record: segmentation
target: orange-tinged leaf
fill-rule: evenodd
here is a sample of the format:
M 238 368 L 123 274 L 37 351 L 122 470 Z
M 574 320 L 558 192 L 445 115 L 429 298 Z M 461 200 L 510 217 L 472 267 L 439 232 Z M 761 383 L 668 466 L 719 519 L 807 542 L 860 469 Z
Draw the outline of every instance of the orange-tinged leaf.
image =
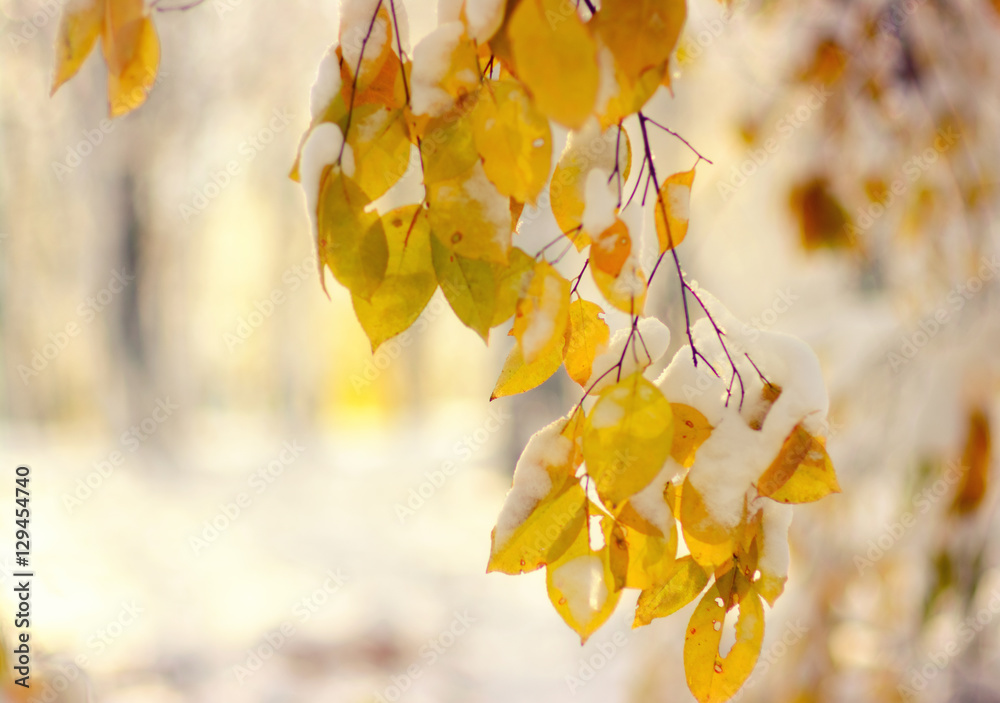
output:
M 552 157 L 552 142 L 549 122 L 537 108 L 519 82 L 511 80 L 487 83 L 472 113 L 476 147 L 483 160 L 485 172 L 501 193 L 523 202 L 534 202 L 548 180 Z
M 386 235 L 379 217 L 364 210 L 370 201 L 357 184 L 345 176 L 337 166 L 332 165 L 320 188 L 318 211 L 318 244 L 321 266 L 328 266 L 336 279 L 353 294 L 365 300 L 370 299 L 383 280 L 389 257 Z
M 573 4 L 562 0 L 521 0 L 510 19 L 507 29 L 518 76 L 530 91 L 539 110 L 549 118 L 571 129 L 580 128 L 594 110 L 599 84 L 599 71 L 597 61 L 597 45 L 588 27 L 579 17 Z
M 969 428 L 962 460 L 962 465 L 964 472 L 952 506 L 953 510 L 961 514 L 967 514 L 974 511 L 982 502 L 988 487 L 991 447 L 991 436 L 988 416 L 980 409 L 975 409 L 969 415 Z
M 690 406 L 679 403 L 672 403 L 671 406 L 674 418 L 674 434 L 671 455 L 677 463 L 687 468 L 693 464 L 697 450 L 700 446 L 710 435 L 713 428 L 701 412 Z
M 569 318 L 571 284 L 546 261 L 535 263 L 533 274 L 527 288 L 517 304 L 516 314 L 511 333 L 517 340 L 525 363 L 530 364 L 540 357 L 548 355 L 554 350 L 562 351 L 565 345 L 565 334 Z
M 110 116 L 117 117 L 126 114 L 144 103 L 156 80 L 160 57 L 159 40 L 151 19 L 143 15 L 144 9 L 142 0 L 108 0 L 102 37 L 102 47 L 109 71 L 108 82 L 108 93 Z
M 655 223 L 661 253 L 669 250 L 683 242 L 687 234 L 689 218 L 689 203 L 695 170 L 674 174 L 667 178 L 661 186 L 655 207 Z
M 73 77 L 92 50 L 102 29 L 105 0 L 87 0 L 84 2 L 66 6 L 63 11 L 57 35 L 56 44 L 57 57 L 51 93 L 55 93 L 61 85 Z
M 744 586 L 737 595 L 735 585 L 731 594 L 722 591 L 718 580 L 705 594 L 694 611 L 687 630 L 684 649 L 684 668 L 689 689 L 700 703 L 723 703 L 733 697 L 750 675 L 759 657 L 764 635 L 764 612 L 759 596 L 755 591 Z M 719 653 L 722 626 L 732 602 L 738 598 L 740 612 L 735 626 L 736 640 L 728 654 L 722 658 Z
M 641 592 L 637 604 L 633 628 L 647 625 L 654 619 L 667 616 L 679 610 L 691 602 L 703 591 L 709 580 L 709 574 L 691 556 L 687 555 L 673 562 L 669 575 L 661 584 L 645 589 Z
M 631 496 L 646 487 L 661 470 L 669 454 L 673 436 L 673 419 L 670 404 L 659 389 L 643 377 L 641 373 L 636 373 L 605 389 L 588 415 L 583 438 L 583 449 L 588 471 L 602 500 L 609 509 L 614 511 Z
M 352 295 L 355 312 L 371 343 L 373 354 L 382 343 L 408 329 L 417 319 L 437 289 L 437 281 L 432 262 L 429 224 L 426 211 L 415 204 L 391 211 L 381 218 L 388 245 L 388 260 L 384 279 L 368 301 Z
M 578 385 L 585 386 L 592 373 L 592 368 L 595 357 L 606 350 L 610 337 L 610 330 L 603 318 L 604 312 L 599 305 L 581 298 L 572 302 L 569 309 L 569 323 L 566 330 L 566 343 L 564 355 L 567 373 Z
M 431 227 L 436 239 L 451 251 L 466 258 L 506 264 L 512 244 L 512 229 L 509 199 L 501 194 L 486 176 L 481 163 L 477 162 L 468 171 L 455 178 L 437 182 L 428 186 L 427 195 L 430 208 Z
M 610 304 L 616 308 L 631 315 L 638 315 L 643 312 L 647 291 L 645 276 L 638 264 L 638 253 L 625 222 L 616 218 L 616 222 L 593 241 L 590 254 L 591 273 L 595 284 Z
M 372 23 L 372 17 L 364 26 L 364 32 L 360 31 L 360 25 L 353 26 L 341 25 L 338 37 L 344 66 L 348 73 L 344 82 L 349 87 L 355 83 L 355 74 L 357 74 L 357 89 L 358 95 L 365 93 L 371 85 L 379 79 L 385 66 L 392 58 L 396 58 L 396 70 L 398 74 L 398 58 L 394 53 L 395 38 L 391 13 L 387 2 L 382 2 Z M 366 37 L 370 26 L 370 36 Z
M 586 498 L 578 480 L 570 476 L 554 486 L 552 492 L 534 506 L 526 518 L 501 545 L 496 545 L 496 528 L 491 535 L 491 551 L 487 572 L 500 572 L 514 575 L 533 571 L 555 561 L 566 551 L 585 527 L 585 512 Z
M 598 104 L 599 122 L 602 129 L 607 129 L 639 111 L 654 95 L 667 74 L 668 64 L 665 62 L 659 66 L 647 69 L 634 82 L 627 77 L 620 66 L 614 63 L 615 92 L 608 95 L 605 104 Z M 614 62 L 614 58 L 609 53 L 605 55 L 606 49 L 602 49 L 601 62 L 608 61 Z
M 759 479 L 757 487 L 760 494 L 782 503 L 802 503 L 816 501 L 832 493 L 839 493 L 840 489 L 833 466 L 822 440 L 812 436 L 800 425 L 796 425 L 785 441 L 777 457 Z
M 604 0 L 594 22 L 594 31 L 611 51 L 625 76 L 631 84 L 635 84 L 648 69 L 665 65 L 673 51 L 686 20 L 686 0 Z M 656 82 L 663 76 L 662 72 Z
M 491 396 L 491 400 L 521 393 L 534 389 L 550 378 L 559 368 L 562 364 L 562 347 L 555 348 L 542 355 L 530 364 L 526 363 L 523 357 L 519 346 L 515 346 L 508 355 L 495 387 Z
M 581 530 L 572 544 L 559 558 L 547 566 L 546 581 L 549 598 L 558 613 L 569 626 L 579 634 L 583 644 L 610 617 L 620 598 L 622 585 L 620 579 L 622 566 L 625 555 L 621 553 L 614 535 L 616 525 L 607 515 L 600 520 L 605 545 L 596 553 L 591 546 L 591 538 L 587 529 Z M 601 514 L 597 506 L 591 506 L 590 514 Z

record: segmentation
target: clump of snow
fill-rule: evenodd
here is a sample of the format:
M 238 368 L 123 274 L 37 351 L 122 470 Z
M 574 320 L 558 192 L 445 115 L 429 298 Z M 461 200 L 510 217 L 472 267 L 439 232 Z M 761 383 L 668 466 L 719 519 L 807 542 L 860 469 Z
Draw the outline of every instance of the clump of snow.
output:
M 494 536 L 494 547 L 498 549 L 506 543 L 521 524 L 525 521 L 539 501 L 545 498 L 552 489 L 552 477 L 548 468 L 566 466 L 572 461 L 573 442 L 561 434 L 567 418 L 561 418 L 537 432 L 528 442 L 516 465 L 512 486 L 506 497 L 498 519 Z
M 667 189 L 667 205 L 671 214 L 679 220 L 688 221 L 690 216 L 690 201 L 691 189 L 689 185 L 682 183 L 669 183 Z
M 618 126 L 613 126 L 601 133 L 599 122 L 592 116 L 580 130 L 570 132 L 566 145 L 560 159 L 560 164 L 577 169 L 584 177 L 591 169 L 602 168 L 609 174 L 614 172 L 616 162 L 615 151 L 617 146 L 619 160 L 623 167 L 628 156 L 627 140 L 624 133 L 619 140 Z M 577 185 L 579 189 L 579 196 L 583 199 L 585 181 L 581 180 Z
M 551 576 L 553 586 L 561 592 L 566 599 L 571 614 L 578 623 L 586 623 L 592 618 L 593 614 L 602 608 L 606 602 L 609 594 L 603 577 L 604 569 L 600 558 L 592 554 L 577 557 L 566 562 L 552 571 Z
M 510 247 L 511 224 L 510 200 L 501 193 L 489 179 L 480 161 L 476 161 L 469 177 L 464 180 L 463 185 L 464 192 L 467 198 L 481 206 L 481 214 L 485 222 L 492 227 L 494 234 L 494 239 L 505 251 Z
M 610 172 L 598 167 L 589 171 L 586 178 L 584 190 L 584 203 L 585 207 L 582 219 L 583 230 L 595 238 L 615 223 L 618 204 L 616 189 L 610 178 Z
M 763 549 L 759 552 L 758 566 L 760 570 L 781 578 L 787 576 L 790 558 L 788 541 L 787 537 L 793 514 L 792 506 L 765 499 L 761 501 L 763 512 Z
M 339 127 L 332 123 L 321 123 L 311 131 L 303 147 L 299 166 L 300 180 L 306 196 L 308 209 L 313 225 L 314 239 L 318 241 L 318 231 L 317 210 L 322 173 L 327 166 L 336 162 L 343 145 L 343 135 Z
M 543 287 L 536 312 L 531 317 L 520 339 L 522 353 L 526 361 L 530 362 L 535 359 L 542 350 L 551 340 L 556 328 L 556 322 L 555 317 L 562 304 L 563 294 L 559 279 L 553 276 L 546 276 L 543 283 Z
M 352 147 L 348 144 L 344 144 L 340 165 L 343 172 L 348 178 L 353 178 L 355 174 L 355 162 Z
M 669 401 L 689 405 L 703 414 L 711 425 L 715 426 L 720 422 L 723 412 L 723 400 L 728 384 L 712 372 L 706 364 L 701 360 L 695 368 L 691 347 L 686 345 L 678 350 L 668 366 L 655 382 Z
M 318 67 L 317 76 L 310 93 L 310 108 L 312 120 L 317 120 L 341 91 L 341 73 L 339 61 L 336 51 L 337 45 L 334 45 L 327 51 Z
M 599 80 L 595 108 L 596 114 L 604 114 L 611 100 L 620 94 L 621 88 L 616 75 L 616 65 L 613 53 L 602 44 L 599 49 L 598 54 Z
M 489 40 L 501 26 L 506 8 L 506 0 L 465 0 L 465 13 L 470 36 L 481 44 Z
M 639 370 L 644 369 L 661 358 L 669 345 L 670 337 L 669 329 L 657 318 L 650 317 L 639 320 L 638 331 L 642 338 L 641 343 L 636 337 L 634 354 L 631 344 L 628 353 L 624 356 L 620 376 L 624 378 Z M 595 393 L 617 382 L 618 372 L 606 373 L 622 359 L 622 354 L 630 329 L 618 329 L 611 339 L 606 350 L 595 358 L 591 375 L 585 387 L 595 384 L 593 389 Z
M 415 48 L 413 54 L 413 66 L 411 76 L 411 106 L 414 114 L 421 115 L 440 116 L 454 105 L 454 98 L 442 88 L 442 83 L 451 66 L 451 57 L 464 36 L 465 28 L 460 21 L 451 21 L 441 25 L 422 40 Z
M 388 11 L 388 0 L 342 0 L 339 37 L 343 57 L 353 74 L 358 67 L 363 48 L 364 54 L 360 74 L 370 68 L 382 53 L 391 32 L 389 24 L 384 17 L 377 19 L 372 25 L 372 20 L 383 6 Z M 397 3 L 397 7 L 403 3 Z
M 663 468 L 653 481 L 643 489 L 629 498 L 629 503 L 642 518 L 659 529 L 664 536 L 669 535 L 674 518 L 663 494 L 666 484 L 683 471 L 683 467 L 672 458 L 668 457 Z

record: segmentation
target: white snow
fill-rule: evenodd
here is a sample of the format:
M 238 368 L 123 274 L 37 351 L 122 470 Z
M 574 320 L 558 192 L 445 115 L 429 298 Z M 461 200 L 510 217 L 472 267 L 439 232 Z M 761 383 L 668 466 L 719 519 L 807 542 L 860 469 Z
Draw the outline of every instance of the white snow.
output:
M 670 213 L 679 220 L 688 221 L 690 216 L 690 201 L 691 189 L 689 185 L 680 183 L 669 183 L 667 189 L 667 204 Z
M 506 251 L 510 247 L 511 231 L 511 216 L 509 199 L 499 192 L 495 185 L 489 179 L 480 161 L 475 162 L 471 174 L 463 183 L 464 192 L 467 197 L 481 206 L 483 219 L 492 227 L 495 241 Z
M 598 430 L 616 425 L 625 417 L 625 409 L 617 397 L 612 394 L 601 399 L 594 407 L 589 417 L 589 422 L 591 427 Z
M 311 131 L 303 147 L 299 166 L 300 180 L 306 196 L 308 210 L 312 221 L 314 239 L 318 242 L 318 233 L 317 210 L 321 177 L 325 167 L 336 162 L 343 144 L 343 136 L 339 127 L 332 123 L 321 123 Z
M 642 338 L 642 343 L 636 339 L 636 348 L 634 354 L 631 344 L 622 364 L 621 379 L 656 362 L 665 353 L 670 341 L 670 331 L 658 318 L 649 317 L 639 320 L 638 331 Z M 592 373 L 585 387 L 589 387 L 596 382 L 593 391 L 595 393 L 617 382 L 618 372 L 607 373 L 599 382 L 596 380 L 617 364 L 620 359 L 630 330 L 627 328 L 616 331 L 604 352 L 596 357 L 592 366 Z
M 462 39 L 465 29 L 461 22 L 453 21 L 441 25 L 418 43 L 413 52 L 413 66 L 411 76 L 411 106 L 414 114 L 421 115 L 440 116 L 454 105 L 454 98 L 440 86 L 450 67 L 452 55 Z
M 339 59 L 336 53 L 336 44 L 327 51 L 319 65 L 316 79 L 310 93 L 310 108 L 312 120 L 317 120 L 324 112 L 341 90 L 341 75 Z
M 653 481 L 643 489 L 629 498 L 629 503 L 641 517 L 659 529 L 665 536 L 669 535 L 674 518 L 663 494 L 666 484 L 683 471 L 683 467 L 672 458 L 668 457 L 663 468 Z
M 758 567 L 762 572 L 767 572 L 781 578 L 787 576 L 790 558 L 789 552 L 788 533 L 793 515 L 793 506 L 766 499 L 761 499 L 763 514 L 764 547 L 759 554 Z
M 587 623 L 592 617 L 606 602 L 609 594 L 603 578 L 604 569 L 600 558 L 592 554 L 576 557 L 554 569 L 551 574 L 552 583 L 565 597 L 571 614 L 578 623 Z
M 573 446 L 572 441 L 561 434 L 567 418 L 561 418 L 534 434 L 525 447 L 516 465 L 511 488 L 506 497 L 497 521 L 494 539 L 495 548 L 499 549 L 507 542 L 519 526 L 525 521 L 539 501 L 546 497 L 552 489 L 552 479 L 547 467 L 557 467 L 570 464 Z
M 587 174 L 584 190 L 584 201 L 585 207 L 582 219 L 583 230 L 595 238 L 615 223 L 618 204 L 617 187 L 610 177 L 611 172 L 599 167 L 593 169 Z
M 595 103 L 595 112 L 600 115 L 604 114 L 611 100 L 621 93 L 621 87 L 617 80 L 615 59 L 611 51 L 602 44 L 599 49 L 598 54 L 599 80 L 597 95 Z
M 550 342 L 556 327 L 555 317 L 562 303 L 563 295 L 559 280 L 552 276 L 547 276 L 544 281 L 537 311 L 532 315 L 527 327 L 521 336 L 521 348 L 525 360 L 529 363 L 534 360 L 546 345 Z
M 383 18 L 378 19 L 372 26 L 372 19 L 382 6 L 389 11 L 388 0 L 342 0 L 339 38 L 343 57 L 353 74 L 359 63 L 362 48 L 364 48 L 364 59 L 361 65 L 362 74 L 380 56 L 390 33 L 389 23 Z M 397 3 L 397 8 L 403 3 Z
M 506 0 L 465 0 L 465 13 L 470 35 L 480 44 L 484 43 L 490 39 L 501 26 L 506 8 Z

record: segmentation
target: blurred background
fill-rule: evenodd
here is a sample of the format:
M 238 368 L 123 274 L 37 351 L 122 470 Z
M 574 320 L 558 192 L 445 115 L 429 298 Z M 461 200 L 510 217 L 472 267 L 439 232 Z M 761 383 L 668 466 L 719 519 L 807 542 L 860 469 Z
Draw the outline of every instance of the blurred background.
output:
M 499 329 L 488 347 L 453 318 L 439 292 L 425 312 L 428 327 L 372 353 L 343 289 L 320 290 L 302 189 L 286 177 L 309 119 L 308 94 L 320 59 L 337 35 L 337 0 L 206 0 L 188 11 L 154 13 L 162 44 L 161 78 L 146 105 L 121 120 L 106 123 L 105 72 L 95 56 L 53 97 L 48 97 L 60 0 L 0 0 L 0 463 L 8 468 L 0 499 L 13 506 L 13 467 L 32 466 L 34 677 L 29 696 L 6 684 L 11 700 L 171 703 L 183 701 L 690 702 L 682 667 L 683 630 L 691 609 L 632 632 L 630 597 L 584 648 L 548 603 L 542 571 L 516 578 L 485 573 L 490 534 L 520 450 L 533 431 L 566 412 L 579 395 L 562 372 L 535 393 L 487 403 L 510 342 Z M 1000 8 L 986 0 L 796 1 L 693 2 L 675 66 L 674 95 L 662 89 L 648 109 L 715 162 L 698 166 L 689 236 L 679 250 L 687 271 L 751 327 L 793 333 L 813 345 L 832 394 L 829 445 L 844 493 L 795 511 L 789 586 L 768 619 L 762 659 L 741 698 L 747 701 L 1000 701 L 1000 543 L 989 429 L 999 412 L 1000 332 L 996 214 L 1000 121 Z M 662 276 L 649 302 L 675 333 L 668 360 L 684 335 L 675 279 Z M 408 0 L 412 44 L 437 25 L 434 0 Z M 667 135 L 654 145 L 666 172 L 690 169 L 692 155 Z M 0 555 L 0 611 L 13 612 L 12 551 Z M 551 238 L 555 221 L 542 217 L 519 243 L 529 251 Z

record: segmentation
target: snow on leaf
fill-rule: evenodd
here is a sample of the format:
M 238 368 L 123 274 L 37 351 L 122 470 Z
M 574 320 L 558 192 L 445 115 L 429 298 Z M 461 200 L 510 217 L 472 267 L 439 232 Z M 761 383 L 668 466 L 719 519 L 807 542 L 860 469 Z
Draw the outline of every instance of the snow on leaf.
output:
M 626 377 L 638 371 L 643 371 L 663 356 L 669 344 L 670 338 L 669 330 L 657 317 L 639 319 L 635 335 L 631 335 L 631 329 L 620 329 L 615 332 L 605 351 L 598 354 L 593 362 L 591 376 L 583 386 L 591 389 L 591 393 L 598 393 L 616 382 L 619 373 L 607 373 L 621 362 L 620 377 Z M 637 344 L 635 353 L 624 353 L 626 344 Z
M 411 75 L 411 108 L 414 115 L 441 116 L 453 108 L 457 102 L 478 90 L 480 77 L 476 46 L 467 35 L 461 22 L 456 21 L 442 24 L 418 43 L 413 52 L 413 67 Z
M 583 218 L 586 207 L 586 185 L 591 172 L 598 169 L 607 174 L 614 174 L 616 163 L 616 152 L 623 182 L 629 177 L 631 162 L 631 146 L 626 132 L 615 125 L 602 132 L 595 120 L 587 122 L 583 129 L 571 133 L 554 171 L 549 188 L 551 209 L 561 230 L 573 237 L 578 250 L 582 250 L 590 242 L 590 238 L 579 231 L 583 224 Z
M 638 315 L 643 312 L 647 289 L 645 275 L 639 267 L 638 250 L 626 224 L 621 219 L 617 219 L 614 224 L 594 239 L 591 249 L 590 266 L 593 280 L 607 301 L 614 307 L 631 315 Z
M 647 625 L 654 619 L 668 616 L 690 603 L 703 591 L 709 580 L 709 574 L 689 555 L 676 560 L 671 566 L 669 574 L 660 583 L 642 590 L 638 599 L 633 628 Z
M 393 110 L 377 104 L 367 104 L 355 108 L 347 141 L 352 150 L 355 166 L 352 177 L 365 193 L 373 200 L 382 196 L 405 174 L 409 166 L 411 150 L 405 119 L 401 110 Z
M 750 586 L 737 569 L 718 580 L 704 595 L 693 613 L 687 629 L 684 648 L 684 664 L 687 683 L 695 698 L 701 703 L 723 703 L 733 697 L 750 675 L 759 657 L 764 635 L 764 614 L 759 595 Z M 736 640 L 726 657 L 720 656 L 719 651 L 723 624 L 728 612 L 738 601 L 739 615 L 735 626 Z
M 510 253 L 507 264 L 498 275 L 496 305 L 491 327 L 496 327 L 504 323 L 515 314 L 517 303 L 521 298 L 531 278 L 535 265 L 535 259 L 518 247 L 514 247 Z
M 687 234 L 689 218 L 689 204 L 692 185 L 695 173 L 693 169 L 689 171 L 671 175 L 662 183 L 655 206 L 655 225 L 661 253 L 669 250 L 683 242 Z
M 693 486 L 689 475 L 685 480 L 680 491 L 678 518 L 682 524 L 684 540 L 693 558 L 700 564 L 707 567 L 715 567 L 725 563 L 732 555 L 735 538 L 733 530 L 717 523 L 710 513 L 700 492 Z
M 384 279 L 389 255 L 385 231 L 377 214 L 364 211 L 370 201 L 357 184 L 343 174 L 337 166 L 332 166 L 320 189 L 318 209 L 318 242 L 320 263 L 329 267 L 335 278 L 353 294 L 365 300 L 369 300 Z
M 491 536 L 492 546 L 487 572 L 497 571 L 513 574 L 533 571 L 558 558 L 570 545 L 585 526 L 585 494 L 574 475 L 573 438 L 567 435 L 567 420 L 563 418 L 538 431 L 528 442 L 518 461 L 511 487 Z
M 60 86 L 75 75 L 92 50 L 102 30 L 106 0 L 86 0 L 66 5 L 63 11 L 57 35 L 56 44 L 57 57 L 51 92 L 53 95 Z
M 566 330 L 565 363 L 567 373 L 575 382 L 584 387 L 591 376 L 595 358 L 607 349 L 610 335 L 609 327 L 603 318 L 604 312 L 599 305 L 581 298 L 572 302 L 569 308 L 569 323 Z
M 535 266 L 529 285 L 517 304 L 516 314 L 511 333 L 517 340 L 525 362 L 529 364 L 555 350 L 562 351 L 566 343 L 565 334 L 569 318 L 570 296 L 570 283 L 545 261 L 539 261 Z
M 579 129 L 593 112 L 599 84 L 599 74 L 597 62 L 597 46 L 588 26 L 581 21 L 573 4 L 564 0 L 521 0 L 511 16 L 507 29 L 518 76 L 531 93 L 540 111 L 551 119 L 571 129 Z
M 347 82 L 357 85 L 357 93 L 363 93 L 375 81 L 391 57 L 395 57 L 395 40 L 388 0 L 380 3 L 375 0 L 349 0 L 341 4 L 341 17 L 339 33 L 339 41 L 345 66 L 349 73 Z M 398 71 L 398 57 L 396 64 Z
M 507 4 L 506 0 L 465 0 L 463 13 L 469 34 L 480 44 L 486 43 L 500 28 L 504 18 Z
M 371 343 L 373 354 L 383 342 L 408 329 L 416 320 L 437 289 L 437 281 L 432 262 L 429 224 L 426 212 L 418 206 L 412 205 L 392 210 L 381 218 L 388 245 L 388 260 L 384 280 L 367 301 L 358 296 L 352 296 L 355 312 Z
M 580 530 L 573 542 L 559 558 L 547 565 L 546 581 L 549 598 L 558 613 L 569 626 L 580 635 L 582 645 L 611 616 L 620 598 L 623 585 L 621 578 L 626 556 L 620 549 L 620 539 L 616 534 L 617 524 L 606 515 L 600 520 L 604 543 L 598 552 L 593 550 L 588 528 Z M 590 514 L 601 514 L 598 507 L 591 505 Z
M 519 82 L 512 80 L 488 82 L 472 112 L 476 149 L 481 156 L 486 174 L 502 193 L 523 202 L 534 202 L 548 180 L 552 155 L 552 140 L 549 122 L 537 108 Z
M 644 488 L 659 474 L 669 454 L 673 436 L 673 419 L 670 404 L 658 389 L 638 372 L 603 391 L 588 416 L 583 438 L 583 451 L 589 474 L 594 480 L 598 494 L 609 509 L 614 511 L 631 496 Z
M 525 362 L 520 346 L 515 346 L 508 355 L 495 387 L 491 395 L 491 400 L 521 393 L 534 389 L 550 378 L 559 368 L 562 364 L 563 354 L 563 347 L 560 345 L 539 356 L 530 364 Z
M 159 40 L 151 19 L 147 16 L 143 0 L 107 0 L 102 37 L 102 49 L 108 69 L 108 97 L 111 117 L 122 116 L 144 103 L 156 79 L 160 56 Z
M 448 249 L 463 257 L 506 264 L 511 247 L 512 231 L 510 204 L 509 199 L 500 193 L 487 177 L 481 163 L 477 161 L 468 171 L 454 178 L 437 182 L 428 186 L 427 195 L 430 208 L 431 228 L 437 240 Z
M 665 77 L 669 80 L 668 67 L 666 60 L 660 65 L 645 70 L 637 80 L 630 79 L 608 49 L 602 45 L 600 49 L 599 58 L 601 77 L 596 109 L 601 127 L 605 129 L 638 112 L 657 91 Z
M 800 425 L 796 425 L 785 441 L 777 457 L 759 479 L 757 487 L 760 494 L 782 503 L 802 503 L 816 501 L 832 493 L 839 493 L 840 489 L 833 466 L 822 440 L 811 435 Z

